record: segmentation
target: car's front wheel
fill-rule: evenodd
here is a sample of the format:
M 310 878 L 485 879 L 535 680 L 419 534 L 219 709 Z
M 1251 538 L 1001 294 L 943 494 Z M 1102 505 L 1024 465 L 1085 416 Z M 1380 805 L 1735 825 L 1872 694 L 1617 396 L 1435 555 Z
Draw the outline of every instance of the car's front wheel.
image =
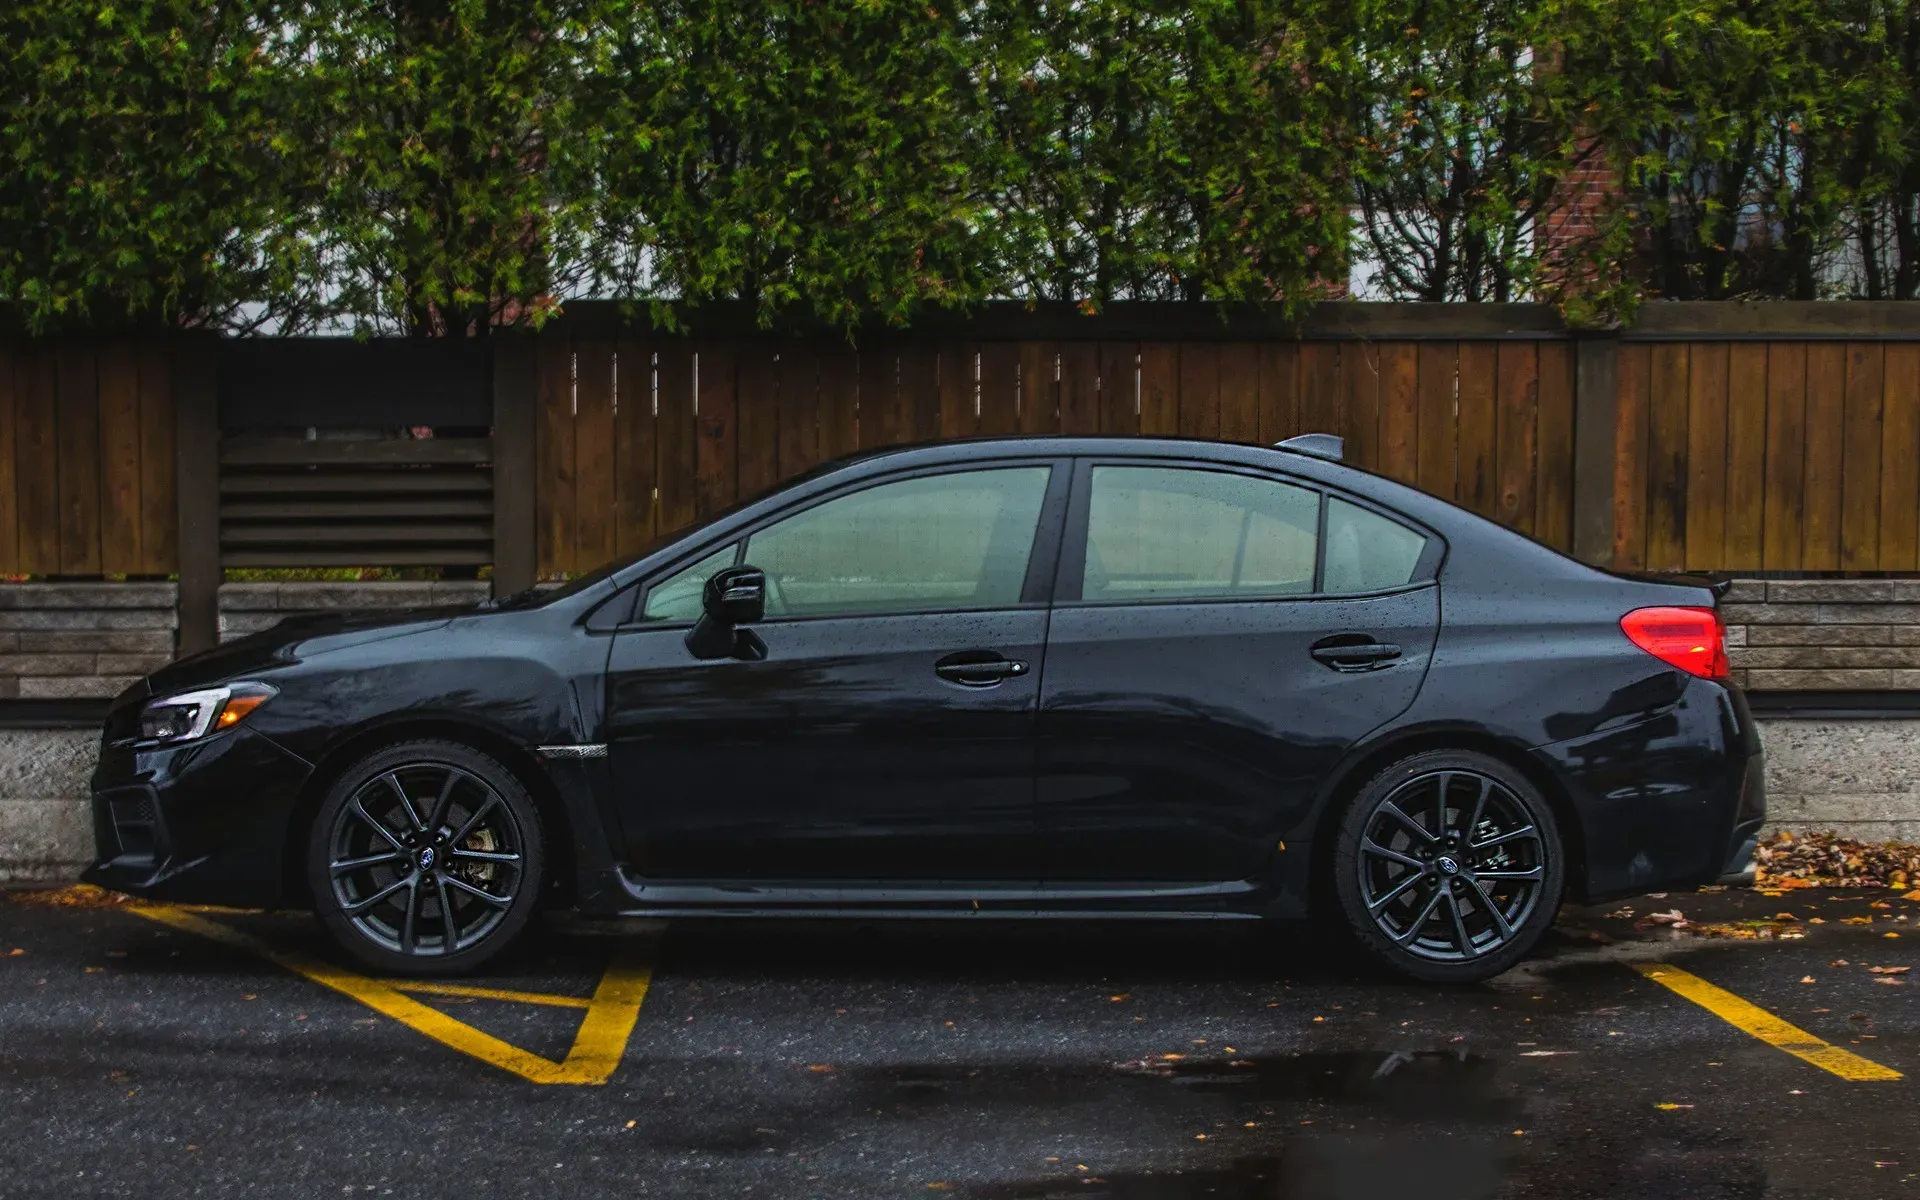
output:
M 539 895 L 544 868 L 541 828 L 532 799 L 514 774 L 488 755 L 459 743 L 425 739 L 392 746 L 367 756 L 343 773 L 325 796 L 313 827 L 308 852 L 309 881 L 318 916 L 338 944 L 359 962 L 383 972 L 449 976 L 472 970 L 504 950 L 527 926 Z
M 1341 913 L 1355 942 L 1372 958 L 1402 974 L 1429 982 L 1470 982 L 1489 978 L 1515 965 L 1538 943 L 1556 914 L 1565 882 L 1564 850 L 1552 809 L 1537 787 L 1516 770 L 1490 755 L 1466 751 L 1429 751 L 1396 762 L 1367 782 L 1349 803 L 1337 833 L 1333 884 Z

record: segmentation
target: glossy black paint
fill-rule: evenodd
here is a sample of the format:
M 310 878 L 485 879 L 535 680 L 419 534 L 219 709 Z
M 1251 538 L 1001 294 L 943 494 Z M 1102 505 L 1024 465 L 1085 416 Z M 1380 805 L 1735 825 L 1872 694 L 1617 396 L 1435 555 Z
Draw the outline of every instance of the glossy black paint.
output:
M 297 858 L 313 810 L 332 777 L 370 749 L 412 736 L 462 737 L 521 775 L 541 806 L 560 891 L 587 912 L 1247 917 L 1303 911 L 1326 820 L 1347 790 L 1397 756 L 1442 745 L 1488 750 L 1529 773 L 1561 811 L 1576 892 L 1587 899 L 1709 880 L 1733 868 L 1763 813 L 1758 733 L 1738 690 L 1677 672 L 1628 643 L 1617 621 L 1634 606 L 1713 603 L 1705 585 L 1627 579 L 1590 568 L 1423 493 L 1336 463 L 1264 448 L 1178 441 L 1057 438 L 946 443 L 834 463 L 647 554 L 555 592 L 473 610 L 295 621 L 168 667 L 114 702 L 94 783 L 99 858 L 87 878 L 140 894 L 241 904 L 303 904 Z M 997 612 L 763 621 L 764 661 L 694 658 L 681 627 L 631 625 L 638 588 L 791 510 L 885 477 L 1013 459 L 1071 465 L 1092 458 L 1203 461 L 1329 490 L 1388 511 L 1436 535 L 1427 580 L 1380 596 L 1181 604 L 1083 604 L 1061 580 L 1082 531 L 1050 497 L 1021 604 Z M 154 696 L 245 678 L 281 689 L 238 728 L 174 750 L 130 744 L 139 709 Z M 1314 656 L 1314 645 L 1341 633 L 1401 647 L 1378 669 L 1343 672 Z M 938 670 L 990 657 L 1032 665 L 982 688 Z M 155 817 L 149 843 L 121 820 L 147 799 Z M 606 746 L 604 759 L 542 748 Z

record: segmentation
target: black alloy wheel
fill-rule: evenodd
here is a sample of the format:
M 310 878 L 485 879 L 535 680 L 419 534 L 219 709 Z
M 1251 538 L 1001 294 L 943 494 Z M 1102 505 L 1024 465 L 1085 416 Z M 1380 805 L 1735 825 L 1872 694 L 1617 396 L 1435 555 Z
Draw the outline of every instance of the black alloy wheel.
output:
M 369 756 L 342 775 L 331 790 L 314 825 L 309 851 L 309 877 L 317 911 L 335 940 L 362 963 L 381 970 L 419 975 L 453 974 L 470 970 L 503 950 L 527 926 L 542 882 L 543 855 L 539 819 L 528 794 L 511 772 L 489 757 L 458 743 L 431 741 L 397 745 Z
M 1336 850 L 1334 886 L 1351 933 L 1374 958 L 1402 973 L 1427 981 L 1474 981 L 1510 968 L 1534 947 L 1555 915 L 1564 885 L 1563 851 L 1551 808 L 1532 783 L 1498 759 L 1472 752 L 1442 751 L 1416 755 L 1390 767 L 1363 787 L 1344 816 Z

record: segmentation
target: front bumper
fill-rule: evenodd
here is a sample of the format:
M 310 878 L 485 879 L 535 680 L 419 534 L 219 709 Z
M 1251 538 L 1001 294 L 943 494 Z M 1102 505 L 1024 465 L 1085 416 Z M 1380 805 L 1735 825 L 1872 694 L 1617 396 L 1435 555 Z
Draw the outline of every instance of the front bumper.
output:
M 138 749 L 107 735 L 91 785 L 96 861 L 81 876 L 87 882 L 153 899 L 241 906 L 279 906 L 289 899 L 287 832 L 302 789 L 313 768 L 302 759 L 243 726 L 184 746 Z

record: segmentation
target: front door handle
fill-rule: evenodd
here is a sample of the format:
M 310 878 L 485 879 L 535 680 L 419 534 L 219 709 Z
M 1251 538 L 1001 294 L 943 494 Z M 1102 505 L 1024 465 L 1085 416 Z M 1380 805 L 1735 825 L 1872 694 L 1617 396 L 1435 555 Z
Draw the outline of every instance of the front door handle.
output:
M 1352 672 L 1377 669 L 1389 665 L 1402 654 L 1400 646 L 1379 642 L 1364 635 L 1337 635 L 1315 643 L 1309 652 L 1318 661 L 1337 671 Z
M 1024 676 L 1030 667 L 1026 661 L 1008 658 L 998 651 L 960 651 L 946 656 L 936 662 L 934 670 L 940 678 L 966 687 L 983 688 L 995 686 L 1009 678 Z

